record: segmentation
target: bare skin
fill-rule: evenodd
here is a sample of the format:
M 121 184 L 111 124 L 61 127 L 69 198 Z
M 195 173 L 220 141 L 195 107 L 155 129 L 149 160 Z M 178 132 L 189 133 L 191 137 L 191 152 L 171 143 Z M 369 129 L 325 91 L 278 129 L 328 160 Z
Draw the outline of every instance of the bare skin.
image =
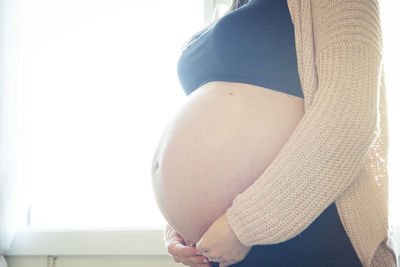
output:
M 161 212 L 170 225 L 183 240 L 178 247 L 185 248 L 185 244 L 198 242 L 210 225 L 230 207 L 235 196 L 242 192 L 260 176 L 283 146 L 304 114 L 304 99 L 296 96 L 258 86 L 242 83 L 218 81 L 213 81 L 203 85 L 191 94 L 163 132 L 153 159 L 152 180 L 156 200 Z M 176 249 L 171 252 L 180 254 L 185 253 Z
M 171 255 L 175 262 L 184 264 L 185 265 L 193 267 L 211 267 L 211 265 L 206 257 L 197 254 L 198 252 L 196 248 L 193 244 L 188 244 L 184 241 L 183 237 L 178 234 L 171 226 L 167 225 L 164 230 L 164 236 L 165 244 L 168 249 L 168 253 Z

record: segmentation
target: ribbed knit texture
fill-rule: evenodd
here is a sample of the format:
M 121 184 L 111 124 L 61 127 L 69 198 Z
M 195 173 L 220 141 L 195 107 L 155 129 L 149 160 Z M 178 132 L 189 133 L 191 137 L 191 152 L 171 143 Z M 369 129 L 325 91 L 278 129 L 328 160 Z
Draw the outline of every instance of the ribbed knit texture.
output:
M 299 75 L 304 95 L 305 113 L 286 143 L 260 177 L 249 187 L 237 196 L 226 212 L 229 223 L 240 241 L 245 245 L 274 244 L 289 240 L 302 232 L 333 202 L 336 204 L 342 223 L 363 266 L 398 266 L 398 254 L 393 228 L 388 223 L 388 188 L 387 155 L 389 143 L 386 107 L 386 93 L 382 55 L 383 51 L 379 4 L 377 0 L 287 0 L 294 26 Z

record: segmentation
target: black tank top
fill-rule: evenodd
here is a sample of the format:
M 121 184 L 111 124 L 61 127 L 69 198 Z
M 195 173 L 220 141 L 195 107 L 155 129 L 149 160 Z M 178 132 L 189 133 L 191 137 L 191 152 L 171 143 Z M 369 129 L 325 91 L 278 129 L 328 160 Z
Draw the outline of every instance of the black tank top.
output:
M 223 16 L 214 24 L 196 38 L 182 51 L 177 64 L 178 77 L 184 91 L 188 95 L 205 83 L 212 81 L 225 81 L 251 84 L 279 91 L 304 98 L 298 73 L 294 34 L 294 28 L 286 0 L 253 0 L 239 8 L 232 11 Z

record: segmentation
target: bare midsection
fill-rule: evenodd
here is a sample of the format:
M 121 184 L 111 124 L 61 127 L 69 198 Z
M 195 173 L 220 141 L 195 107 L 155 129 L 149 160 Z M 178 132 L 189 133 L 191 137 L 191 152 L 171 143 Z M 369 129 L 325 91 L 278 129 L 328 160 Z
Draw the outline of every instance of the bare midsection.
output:
M 192 93 L 165 130 L 161 138 L 153 161 L 152 178 L 154 193 L 161 212 L 171 226 L 187 240 L 196 243 L 214 220 L 224 213 L 231 204 L 236 195 L 242 192 L 260 176 L 287 140 L 304 114 L 303 98 L 248 84 L 218 81 L 205 84 Z

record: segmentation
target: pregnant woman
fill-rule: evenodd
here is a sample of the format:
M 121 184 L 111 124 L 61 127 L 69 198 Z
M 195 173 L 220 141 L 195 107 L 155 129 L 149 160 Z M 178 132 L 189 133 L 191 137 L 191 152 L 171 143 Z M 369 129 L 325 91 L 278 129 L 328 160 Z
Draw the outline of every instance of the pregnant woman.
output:
M 234 0 L 227 13 L 191 38 L 184 48 L 178 63 L 178 74 L 182 87 L 188 97 L 185 103 L 163 132 L 152 162 L 152 183 L 157 204 L 168 223 L 164 236 L 169 252 L 176 262 L 194 266 L 397 266 L 397 254 L 393 232 L 388 222 L 387 132 L 386 101 L 382 55 L 382 39 L 378 0 Z

